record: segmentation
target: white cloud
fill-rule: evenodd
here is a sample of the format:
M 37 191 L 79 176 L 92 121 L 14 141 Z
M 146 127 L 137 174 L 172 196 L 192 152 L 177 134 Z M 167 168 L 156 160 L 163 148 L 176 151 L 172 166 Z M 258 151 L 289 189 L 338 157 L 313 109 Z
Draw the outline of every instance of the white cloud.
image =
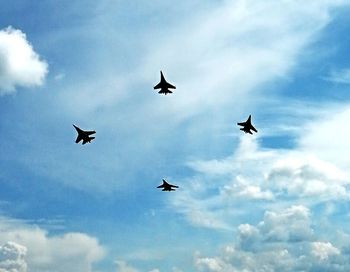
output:
M 19 251 L 17 259 L 19 263 L 24 257 L 29 271 L 43 272 L 47 271 L 58 272 L 68 271 L 83 272 L 93 271 L 92 264 L 102 259 L 105 253 L 104 248 L 100 245 L 96 239 L 85 234 L 79 233 L 68 233 L 61 235 L 49 235 L 45 230 L 27 225 L 18 221 L 8 220 L 5 218 L 0 218 L 0 243 L 5 243 L 8 241 L 13 241 L 11 245 L 18 244 L 23 247 L 16 247 Z M 2 255 L 6 248 L 2 247 L 1 249 Z M 8 249 L 8 244 L 6 244 Z
M 130 265 L 126 262 L 122 260 L 116 260 L 115 263 L 117 267 L 117 272 L 136 272 L 147 271 L 145 270 L 141 270 L 134 267 Z M 149 272 L 160 272 L 160 270 L 156 268 L 151 270 L 146 270 Z
M 259 227 L 260 231 L 264 234 L 264 238 L 273 241 L 287 241 L 291 242 L 302 241 L 309 239 L 312 235 L 313 231 L 311 228 L 311 221 L 309 217 L 309 212 L 308 208 L 298 205 L 300 206 L 293 206 L 282 211 L 275 212 L 271 211 L 267 211 L 265 212 L 263 221 L 259 223 Z
M 237 110 L 241 109 L 251 101 L 253 91 L 256 99 L 263 88 L 264 83 L 285 77 L 296 65 L 299 52 L 312 42 L 318 33 L 331 19 L 329 15 L 330 9 L 344 3 L 344 1 L 333 2 L 327 1 L 310 2 L 306 3 L 299 1 L 267 1 L 261 2 L 245 0 L 238 1 L 223 1 L 215 8 L 211 8 L 198 14 L 191 14 L 192 19 L 187 20 L 175 29 L 169 29 L 167 35 L 151 37 L 160 45 L 150 44 L 150 55 L 146 58 L 145 67 L 140 68 L 147 79 L 155 78 L 154 71 L 157 67 L 163 67 L 178 85 L 175 102 L 169 103 L 162 101 L 155 108 L 171 114 L 175 111 L 177 116 L 193 115 L 208 109 L 216 109 L 221 106 L 234 104 Z M 232 115 L 232 106 L 229 111 Z
M 135 92 L 148 101 L 137 102 L 138 108 L 135 112 L 135 116 L 152 115 L 172 116 L 173 122 L 185 119 L 210 109 L 215 110 L 225 105 L 230 107 L 234 103 L 237 113 L 248 104 L 252 104 L 252 91 L 257 99 L 262 92 L 266 93 L 263 87 L 264 83 L 283 78 L 294 68 L 301 51 L 317 38 L 317 34 L 331 21 L 330 12 L 332 8 L 344 5 L 347 1 L 320 1 L 314 2 L 288 1 L 278 2 L 270 0 L 261 2 L 250 0 L 241 0 L 237 1 L 221 1 L 195 8 L 188 13 L 181 14 L 181 21 L 171 25 L 163 24 L 161 28 L 149 31 L 141 44 L 148 45 L 133 48 L 137 54 L 142 53 L 140 60 L 132 73 L 125 73 L 118 78 L 105 67 L 97 68 L 111 76 L 96 84 L 95 79 L 80 86 L 65 87 L 63 106 L 68 107 L 75 112 L 79 111 L 83 116 L 101 107 L 113 107 L 119 103 L 130 102 Z M 152 87 L 159 81 L 159 70 L 163 70 L 167 78 L 178 87 L 175 93 L 176 99 L 155 99 L 151 94 L 152 99 L 144 98 L 139 90 L 153 92 Z M 100 35 L 108 35 L 113 30 L 105 29 Z M 145 9 L 152 7 L 148 4 Z M 104 49 L 109 44 L 104 44 Z M 115 47 L 115 42 L 111 46 Z
M 192 224 L 205 227 L 230 229 L 231 223 L 243 215 L 245 211 L 249 213 L 250 203 L 259 201 L 258 211 L 262 212 L 268 207 L 288 205 L 292 201 L 297 201 L 309 207 L 324 202 L 345 200 L 350 198 L 348 173 L 331 163 L 320 159 L 306 151 L 276 149 L 263 149 L 258 144 L 257 139 L 243 135 L 240 140 L 240 144 L 233 155 L 219 161 L 215 160 L 209 161 L 192 161 L 189 165 L 196 172 L 194 176 L 183 182 L 187 184 L 182 193 L 174 196 L 172 203 L 181 214 L 182 212 Z M 273 214 L 269 215 L 272 221 Z
M 27 270 L 27 264 L 25 260 L 26 255 L 27 251 L 26 247 L 25 247 L 13 242 L 8 242 L 2 246 L 0 246 L 0 272 L 26 272 Z
M 22 163 L 49 179 L 95 193 L 97 188 L 101 192 L 129 188 L 126 183 L 137 178 L 131 169 L 138 167 L 142 173 L 150 173 L 143 166 L 150 162 L 148 158 L 160 158 L 154 160 L 155 164 L 162 160 L 165 153 L 179 161 L 183 160 L 183 154 L 193 154 L 208 144 L 207 139 L 197 136 L 206 134 L 211 136 L 219 134 L 217 127 L 228 120 L 232 121 L 248 108 L 254 109 L 254 104 L 262 98 L 268 96 L 264 83 L 285 78 L 296 65 L 303 49 L 317 39 L 317 35 L 331 19 L 330 10 L 342 2 L 320 1 L 313 3 L 303 3 L 296 1 L 266 1 L 241 0 L 237 1 L 217 1 L 208 8 L 193 9 L 188 13 L 183 14 L 181 22 L 149 32 L 142 42 L 130 40 L 131 44 L 141 44 L 136 48 L 130 48 L 130 52 L 137 52 L 137 67 L 130 64 L 130 71 L 118 73 L 109 66 L 97 65 L 94 78 L 70 83 L 68 87 L 65 80 L 57 94 L 54 105 L 62 111 L 67 119 L 87 120 L 95 126 L 97 131 L 104 131 L 104 137 L 99 138 L 99 149 L 104 148 L 105 152 L 99 153 L 94 151 L 82 162 L 79 156 L 73 156 L 72 160 L 82 166 L 78 170 L 72 162 L 65 160 L 69 151 L 66 145 L 49 144 L 43 149 L 33 149 L 33 142 L 29 145 L 26 153 L 18 156 Z M 156 95 L 151 87 L 159 81 L 159 69 L 163 69 L 168 79 L 177 86 L 177 90 L 170 99 Z M 102 37 L 108 37 L 102 49 L 97 47 L 95 51 L 108 52 L 108 60 L 116 58 L 122 52 L 115 49 L 109 52 L 105 47 L 115 47 L 117 35 L 110 35 L 110 25 L 96 34 L 96 42 Z M 257 199 L 272 199 L 268 190 L 261 190 L 253 184 L 248 184 L 243 195 L 250 195 Z M 164 142 L 178 141 L 180 134 L 184 144 L 175 150 Z M 217 220 L 211 217 L 206 224 L 216 226 Z M 41 143 L 50 142 L 49 135 L 45 142 L 41 137 L 32 136 Z M 135 147 L 134 142 L 146 143 L 141 147 Z M 117 120 L 118 124 L 114 129 L 111 124 Z M 92 159 L 96 169 L 90 167 Z M 201 218 L 200 212 L 195 212 L 197 217 Z M 199 119 L 189 119 L 194 116 Z M 188 119 L 188 123 L 181 122 Z M 54 167 L 56 171 L 49 171 Z M 33 157 L 39 158 L 33 161 Z
M 311 240 L 313 233 L 309 211 L 305 206 L 293 206 L 277 212 L 271 211 L 266 211 L 264 214 L 263 220 L 256 226 L 248 224 L 243 224 L 239 225 L 237 234 L 238 238 L 238 245 L 243 249 L 247 251 L 253 251 L 256 249 L 257 243 L 266 242 L 285 242 L 292 243 Z
M 227 197 L 247 199 L 266 200 L 272 200 L 274 197 L 272 192 L 268 190 L 264 191 L 258 186 L 250 184 L 244 181 L 242 177 L 238 176 L 236 178 L 236 182 L 233 183 L 229 185 L 224 185 L 222 189 L 221 188 L 221 193 Z
M 48 66 L 46 62 L 40 59 L 39 55 L 34 51 L 32 45 L 28 42 L 25 34 L 20 30 L 10 27 L 0 30 L 0 94 L 4 94 L 14 92 L 16 86 L 27 87 L 42 85 L 48 70 Z
M 199 252 L 195 252 L 194 257 L 194 266 L 198 271 L 215 272 L 244 272 L 257 271 L 262 272 L 285 271 L 348 271 L 350 266 L 350 262 L 347 254 L 342 252 L 330 242 L 320 242 L 317 237 L 317 234 L 311 234 L 310 224 L 311 220 L 309 212 L 306 207 L 300 206 L 293 206 L 281 210 L 277 213 L 270 211 L 266 211 L 263 220 L 255 226 L 247 224 L 243 224 L 238 227 L 237 237 L 236 242 L 225 245 L 220 253 L 215 256 L 210 257 L 202 256 Z M 299 238 L 293 241 L 289 239 L 297 233 Z M 271 239 L 271 233 L 279 239 Z M 275 219 L 270 219 L 271 213 Z M 296 231 L 296 227 L 301 229 Z M 275 234 L 277 229 L 279 234 Z
M 318 258 L 322 261 L 327 260 L 329 256 L 335 255 L 339 255 L 340 254 L 340 250 L 332 245 L 330 242 L 315 242 L 311 243 L 311 252 L 314 256 Z
M 338 104 L 328 107 L 327 112 L 322 112 L 318 118 L 306 123 L 303 127 L 303 131 L 306 131 L 305 135 L 299 139 L 298 144 L 302 150 L 306 150 L 310 152 L 321 159 L 329 161 L 344 169 L 349 169 L 350 163 L 350 157 L 343 154 L 349 153 L 350 149 L 350 143 L 348 140 L 348 136 L 350 133 L 350 128 L 347 124 L 350 117 L 350 103 L 345 103 L 343 104 Z
M 346 189 L 346 185 L 348 184 L 347 175 L 344 171 L 342 171 L 334 165 L 328 162 L 323 161 L 310 154 L 305 154 L 299 153 L 276 161 L 269 172 L 266 179 L 276 187 L 282 190 L 286 190 L 289 195 L 310 197 L 315 196 L 319 197 L 340 198 L 342 197 L 347 198 L 349 195 Z
M 120 260 L 116 260 L 118 261 L 115 261 L 116 267 L 117 265 L 117 270 L 115 271 L 120 272 L 139 272 L 139 270 L 129 265 L 124 261 Z

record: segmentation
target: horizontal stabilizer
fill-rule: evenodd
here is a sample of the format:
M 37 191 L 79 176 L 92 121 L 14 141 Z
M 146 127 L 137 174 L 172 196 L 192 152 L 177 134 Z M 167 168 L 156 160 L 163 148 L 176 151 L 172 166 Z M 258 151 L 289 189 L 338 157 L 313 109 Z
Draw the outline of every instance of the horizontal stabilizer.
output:
M 172 91 L 168 90 L 162 90 L 157 93 L 162 94 L 174 93 Z

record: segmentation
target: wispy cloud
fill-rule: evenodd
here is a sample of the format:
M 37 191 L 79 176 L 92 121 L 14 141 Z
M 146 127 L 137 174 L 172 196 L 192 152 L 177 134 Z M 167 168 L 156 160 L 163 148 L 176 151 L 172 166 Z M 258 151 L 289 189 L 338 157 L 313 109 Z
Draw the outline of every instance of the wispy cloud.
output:
M 349 84 L 350 84 L 350 69 L 343 69 L 341 70 L 337 70 L 331 71 L 329 75 L 323 78 L 326 80 L 329 81 L 336 83 Z
M 324 1 L 305 5 L 287 0 L 283 4 L 272 1 L 258 2 L 243 0 L 234 2 L 224 1 L 208 8 L 202 8 L 183 16 L 183 21 L 149 32 L 147 36 L 142 36 L 142 44 L 137 39 L 129 50 L 140 56 L 137 66 L 128 67 L 127 72 L 115 71 L 109 62 L 105 65 L 96 65 L 94 78 L 87 78 L 83 81 L 69 82 L 62 84 L 52 107 L 62 110 L 66 117 L 88 121 L 99 125 L 96 129 L 105 132 L 102 146 L 107 148 L 111 157 L 107 162 L 104 158 L 106 154 L 94 160 L 97 169 L 104 169 L 103 173 L 113 173 L 113 178 L 105 177 L 94 182 L 89 178 L 94 175 L 86 168 L 80 173 L 88 179 L 92 189 L 98 187 L 115 188 L 115 176 L 121 176 L 120 180 L 127 180 L 125 173 L 133 173 L 135 165 L 139 167 L 147 164 L 149 157 L 158 157 L 161 149 L 175 159 L 181 151 L 190 152 L 196 148 L 208 145 L 205 138 L 198 138 L 196 133 L 203 134 L 210 129 L 210 136 L 221 132 L 212 124 L 228 122 L 247 111 L 257 111 L 259 101 L 270 92 L 264 88 L 266 83 L 284 79 L 297 65 L 300 53 L 316 39 L 319 32 L 331 21 L 330 10 L 341 3 Z M 59 160 L 61 167 L 51 166 L 46 154 L 34 155 L 40 160 L 38 171 L 47 170 L 44 175 L 51 175 L 53 179 L 61 179 L 63 168 L 68 174 L 74 172 L 69 163 L 64 160 L 66 153 Z M 159 70 L 166 71 L 167 78 L 177 86 L 177 90 L 169 99 L 155 94 L 152 87 L 159 81 Z M 107 26 L 103 32 L 94 32 L 96 40 L 107 35 L 111 44 L 118 44 L 116 36 L 110 35 L 112 30 Z M 176 142 L 179 137 L 184 137 L 184 143 L 177 150 L 163 146 L 163 139 Z M 108 53 L 108 59 L 120 59 L 120 52 L 113 50 Z M 86 188 L 87 181 L 81 184 L 77 182 L 71 182 L 73 186 Z M 147 143 L 136 150 L 134 143 Z M 51 154 L 60 154 L 65 148 L 59 148 Z M 66 184 L 75 177 L 66 177 Z M 94 50 L 105 52 L 105 47 Z M 56 169 L 55 173 L 49 171 L 52 167 Z M 119 150 L 117 154 L 110 150 Z M 87 54 L 88 59 L 94 58 Z M 170 135 L 169 131 L 177 132 Z

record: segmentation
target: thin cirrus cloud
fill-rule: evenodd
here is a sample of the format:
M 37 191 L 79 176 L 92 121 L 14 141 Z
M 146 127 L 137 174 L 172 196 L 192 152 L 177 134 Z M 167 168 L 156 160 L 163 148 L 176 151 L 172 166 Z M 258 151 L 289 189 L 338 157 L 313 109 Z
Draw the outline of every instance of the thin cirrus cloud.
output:
M 325 80 L 336 83 L 346 84 L 350 84 L 350 69 L 343 69 L 339 70 L 334 70 L 330 72 L 328 76 L 324 77 Z
M 102 107 L 112 107 L 129 99 L 141 90 L 148 88 L 150 92 L 159 78 L 159 70 L 163 70 L 168 80 L 177 85 L 176 98 L 172 102 L 154 99 L 139 105 L 135 115 L 152 112 L 174 117 L 174 112 L 177 120 L 182 120 L 211 109 L 240 100 L 238 108 L 252 102 L 251 91 L 259 93 L 264 83 L 283 78 L 296 66 L 300 51 L 314 41 L 320 31 L 331 21 L 330 10 L 341 5 L 344 1 L 322 1 L 315 3 L 302 4 L 298 1 L 286 1 L 282 4 L 274 1 L 259 2 L 247 0 L 224 1 L 209 9 L 202 8 L 192 12 L 179 23 L 154 30 L 150 29 L 148 36 L 142 39 L 143 43 L 135 48 L 131 48 L 129 52 L 142 53 L 140 60 L 132 73 L 118 74 L 108 78 L 104 78 L 104 82 L 96 84 L 96 80 L 89 80 L 81 86 L 74 86 L 75 91 L 73 93 L 70 86 L 66 86 L 61 97 L 65 107 L 76 113 L 78 104 L 82 115 Z M 103 75 L 110 74 L 105 68 L 95 72 L 99 74 L 103 70 Z M 131 99 L 129 103 L 139 103 L 140 99 Z M 120 53 L 116 50 L 114 57 L 120 58 Z M 85 98 L 94 97 L 86 103 Z
M 19 30 L 8 26 L 7 28 L 0 30 L 0 94 L 6 94 L 14 92 L 17 86 L 24 87 L 30 87 L 39 86 L 43 84 L 45 77 L 48 72 L 48 65 L 45 61 L 40 59 L 39 55 L 35 52 L 32 46 L 27 39 L 26 34 Z
M 258 2 L 254 1 L 238 1 L 234 2 L 224 1 L 209 10 L 201 9 L 191 14 L 178 24 L 158 30 L 145 41 L 147 49 L 137 47 L 143 54 L 134 72 L 96 80 L 101 72 L 108 75 L 105 70 L 97 71 L 93 81 L 88 79 L 83 83 L 77 82 L 70 86 L 64 86 L 57 99 L 65 113 L 71 113 L 74 118 L 85 118 L 89 115 L 90 121 L 98 119 L 98 124 L 107 131 L 112 139 L 111 124 L 115 122 L 115 116 L 119 116 L 118 123 L 119 130 L 132 131 L 131 139 L 118 138 L 118 146 L 128 146 L 128 142 L 147 142 L 150 150 L 138 149 L 137 157 L 142 159 L 143 153 L 151 154 L 156 151 L 161 138 L 167 137 L 170 143 L 174 136 L 165 136 L 166 131 L 173 130 L 186 137 L 184 149 L 192 151 L 194 144 L 201 145 L 204 140 L 196 136 L 197 131 L 203 132 L 219 119 L 232 118 L 246 106 L 253 109 L 264 89 L 264 83 L 286 77 L 291 70 L 297 66 L 298 58 L 303 49 L 316 39 L 319 32 L 331 21 L 330 10 L 342 2 L 338 1 L 334 2 L 326 1 L 304 5 L 289 0 L 282 5 L 275 1 Z M 177 86 L 176 93 L 169 99 L 163 99 L 153 94 L 152 86 L 159 81 L 159 69 L 165 71 L 166 78 Z M 130 163 L 120 160 L 105 172 L 115 172 L 115 165 L 120 165 L 123 172 L 115 175 L 122 175 L 129 170 Z M 271 198 L 268 192 L 259 192 L 258 188 L 248 187 L 247 192 L 255 191 L 257 197 Z M 190 133 L 182 126 L 185 119 L 190 123 Z M 106 182 L 106 187 L 112 187 L 111 178 L 103 178 Z M 107 167 L 104 158 L 97 168 Z M 193 118 L 202 114 L 209 117 L 199 119 Z M 156 125 L 157 130 L 150 135 L 150 129 Z M 46 165 L 49 161 L 42 154 L 43 161 Z M 138 166 L 145 165 L 145 161 L 139 161 Z M 95 182 L 98 187 L 105 182 Z M 65 160 L 58 160 L 64 165 Z M 44 169 L 51 169 L 50 165 Z

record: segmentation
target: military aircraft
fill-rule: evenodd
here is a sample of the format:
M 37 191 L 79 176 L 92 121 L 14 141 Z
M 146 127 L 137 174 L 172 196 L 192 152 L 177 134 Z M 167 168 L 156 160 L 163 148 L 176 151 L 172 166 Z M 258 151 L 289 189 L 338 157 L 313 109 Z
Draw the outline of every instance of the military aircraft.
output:
M 91 143 L 91 140 L 95 139 L 95 137 L 90 137 L 90 135 L 97 133 L 94 131 L 86 131 L 82 130 L 78 127 L 73 124 L 73 125 L 76 130 L 78 134 L 78 135 L 75 142 L 78 143 L 82 140 L 83 140 L 83 145 L 87 143 Z
M 161 72 L 161 79 L 160 83 L 158 83 L 155 87 L 154 85 L 154 89 L 162 89 L 157 93 L 167 95 L 169 93 L 174 93 L 168 89 L 176 89 L 176 87 L 167 82 L 164 77 L 162 71 Z
M 178 186 L 167 183 L 163 178 L 162 181 L 163 179 L 163 184 L 157 187 L 158 188 L 163 188 L 162 192 L 163 191 L 174 191 L 176 190 L 172 188 L 179 188 Z
M 245 133 L 254 134 L 250 131 L 252 130 L 257 133 L 258 132 L 255 127 L 251 124 L 251 116 L 250 114 L 247 120 L 247 121 L 239 123 L 237 123 L 237 125 L 242 126 L 244 127 L 242 128 L 239 129 L 245 132 Z

